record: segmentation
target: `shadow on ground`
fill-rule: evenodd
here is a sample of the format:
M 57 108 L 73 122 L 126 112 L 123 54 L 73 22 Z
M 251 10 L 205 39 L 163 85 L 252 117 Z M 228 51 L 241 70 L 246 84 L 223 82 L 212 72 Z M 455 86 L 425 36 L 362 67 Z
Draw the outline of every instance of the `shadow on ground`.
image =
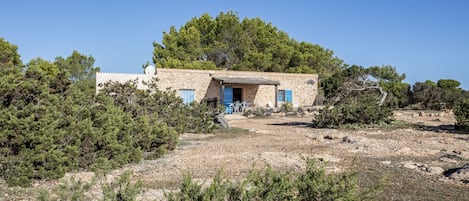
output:
M 285 122 L 283 123 L 277 123 L 269 124 L 267 125 L 282 126 L 289 126 L 306 127 L 312 127 L 313 125 L 313 123 L 311 122 Z
M 426 131 L 441 132 L 445 132 L 455 134 L 469 134 L 469 132 L 468 131 L 464 131 L 456 130 L 455 126 L 453 125 L 442 125 L 436 126 L 420 125 L 416 125 L 416 127 L 415 127 L 417 130 Z

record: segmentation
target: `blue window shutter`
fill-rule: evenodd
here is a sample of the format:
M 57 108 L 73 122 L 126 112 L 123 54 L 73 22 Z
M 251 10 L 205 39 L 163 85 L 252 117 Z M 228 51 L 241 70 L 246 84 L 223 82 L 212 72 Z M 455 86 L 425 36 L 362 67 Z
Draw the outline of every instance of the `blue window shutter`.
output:
M 180 96 L 182 99 L 184 104 L 188 104 L 195 100 L 195 90 L 185 89 L 181 89 L 180 92 Z
M 294 102 L 292 100 L 293 94 L 292 90 L 285 90 L 285 101 L 290 103 Z

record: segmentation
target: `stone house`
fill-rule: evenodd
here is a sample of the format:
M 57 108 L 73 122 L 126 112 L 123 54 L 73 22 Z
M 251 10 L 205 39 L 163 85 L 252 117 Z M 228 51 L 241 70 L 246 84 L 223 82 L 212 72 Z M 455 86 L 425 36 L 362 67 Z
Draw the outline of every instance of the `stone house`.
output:
M 227 106 L 239 103 L 249 106 L 264 107 L 278 107 L 287 102 L 292 103 L 294 107 L 305 106 L 312 106 L 317 95 L 318 83 L 318 74 L 304 74 L 242 71 L 212 70 L 199 70 L 177 69 L 159 68 L 156 70 L 151 65 L 145 69 L 145 74 L 98 73 L 96 75 L 97 92 L 99 89 L 99 84 L 109 81 L 113 81 L 124 82 L 130 80 L 138 79 L 139 82 L 137 88 L 145 91 L 146 87 L 142 82 L 150 80 L 154 76 L 158 76 L 158 87 L 162 90 L 170 89 L 177 91 L 185 103 L 194 101 L 201 102 L 214 101 L 219 104 L 221 103 Z

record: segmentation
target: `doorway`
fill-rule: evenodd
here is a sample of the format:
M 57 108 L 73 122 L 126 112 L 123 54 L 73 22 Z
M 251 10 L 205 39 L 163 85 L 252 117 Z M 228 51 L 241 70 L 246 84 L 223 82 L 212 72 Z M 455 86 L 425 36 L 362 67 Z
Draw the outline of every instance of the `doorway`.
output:
M 233 88 L 233 102 L 239 101 L 237 102 L 242 102 L 242 88 Z

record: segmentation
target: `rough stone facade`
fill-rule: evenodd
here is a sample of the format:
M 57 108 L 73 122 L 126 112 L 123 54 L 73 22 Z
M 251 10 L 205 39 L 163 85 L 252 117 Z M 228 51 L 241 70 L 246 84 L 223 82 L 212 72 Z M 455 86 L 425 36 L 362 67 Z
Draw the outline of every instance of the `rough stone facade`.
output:
M 217 71 L 199 70 L 169 69 L 161 68 L 157 70 L 157 75 L 159 79 L 159 86 L 163 89 L 170 88 L 175 90 L 184 89 L 195 89 L 195 100 L 199 102 L 207 98 L 220 97 L 221 82 L 212 81 L 212 77 L 254 78 L 263 78 L 280 82 L 278 90 L 293 90 L 293 104 L 296 106 L 312 106 L 317 94 L 318 74 L 302 74 L 282 73 L 260 72 L 232 71 Z M 275 86 L 268 85 L 230 84 L 224 86 L 230 86 L 234 88 L 242 88 L 242 96 L 244 101 L 248 102 L 260 107 L 273 106 L 275 102 Z
M 213 81 L 212 77 L 252 78 L 260 78 L 277 81 L 281 84 L 276 88 L 279 90 L 292 90 L 292 102 L 295 107 L 300 106 L 309 106 L 313 105 L 317 93 L 318 85 L 318 74 L 312 74 L 275 73 L 267 72 L 228 71 L 218 70 L 197 70 L 177 69 L 157 68 L 158 87 L 163 90 L 194 90 L 194 100 L 200 102 L 207 99 L 216 98 L 220 101 L 221 81 Z M 241 93 L 242 101 L 250 103 L 254 106 L 263 107 L 273 107 L 276 99 L 275 86 L 271 85 L 235 84 L 223 84 L 226 86 L 241 89 Z M 147 80 L 151 79 L 151 75 L 139 74 L 130 74 L 96 73 L 97 84 L 106 82 L 110 80 L 122 82 L 132 79 L 139 78 L 139 80 Z M 138 89 L 145 89 L 145 87 L 139 82 Z M 278 106 L 281 106 L 282 102 L 278 102 Z

